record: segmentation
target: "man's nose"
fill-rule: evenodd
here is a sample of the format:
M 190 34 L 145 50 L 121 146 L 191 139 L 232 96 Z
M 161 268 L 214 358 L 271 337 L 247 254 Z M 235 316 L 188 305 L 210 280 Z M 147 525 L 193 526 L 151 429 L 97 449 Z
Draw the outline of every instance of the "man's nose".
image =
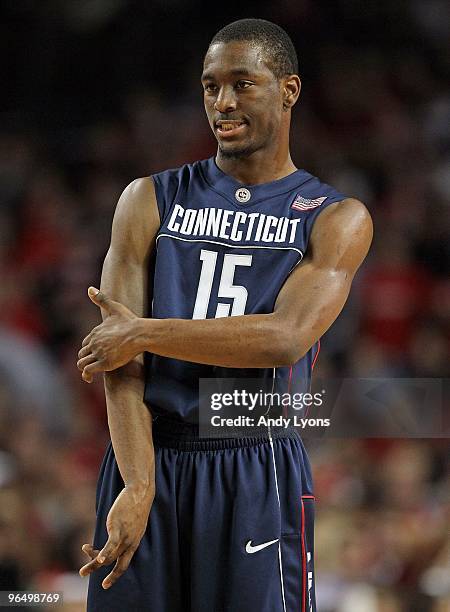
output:
M 233 87 L 222 87 L 219 92 L 214 105 L 215 110 L 223 114 L 231 112 L 236 109 L 236 98 L 234 92 Z

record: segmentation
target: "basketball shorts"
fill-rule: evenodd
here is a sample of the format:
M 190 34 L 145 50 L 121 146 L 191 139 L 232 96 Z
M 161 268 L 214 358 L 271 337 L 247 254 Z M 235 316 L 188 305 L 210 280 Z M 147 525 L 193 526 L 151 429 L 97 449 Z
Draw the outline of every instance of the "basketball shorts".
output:
M 100 584 L 113 567 L 99 569 L 90 576 L 87 611 L 92 612 L 315 612 L 313 553 L 314 498 L 312 494 L 310 467 L 303 444 L 294 430 L 263 432 L 253 436 L 221 439 L 199 439 L 188 425 L 175 423 L 158 417 L 153 426 L 156 466 L 156 494 L 145 533 L 128 569 L 109 590 L 103 590 Z M 97 491 L 97 520 L 94 547 L 101 550 L 107 539 L 105 523 L 110 508 L 123 486 L 111 444 L 107 450 L 101 469 Z

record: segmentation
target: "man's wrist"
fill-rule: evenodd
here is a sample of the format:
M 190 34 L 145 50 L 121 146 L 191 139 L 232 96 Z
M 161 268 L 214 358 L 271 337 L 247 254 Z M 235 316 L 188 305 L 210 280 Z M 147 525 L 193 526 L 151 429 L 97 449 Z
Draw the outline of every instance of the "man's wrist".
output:
M 135 349 L 135 355 L 137 355 L 147 351 L 152 351 L 152 339 L 153 337 L 152 330 L 155 326 L 156 320 L 140 317 L 133 320 L 133 342 Z
M 155 492 L 155 485 L 154 481 L 138 481 L 134 482 L 128 483 L 124 486 L 131 494 L 135 502 L 138 503 L 153 499 Z

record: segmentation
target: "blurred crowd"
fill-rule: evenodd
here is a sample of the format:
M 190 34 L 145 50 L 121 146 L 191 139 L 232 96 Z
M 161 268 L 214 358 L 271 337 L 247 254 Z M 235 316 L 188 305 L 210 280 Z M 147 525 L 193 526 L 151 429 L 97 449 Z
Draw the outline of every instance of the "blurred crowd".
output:
M 133 178 L 214 154 L 214 142 L 204 117 L 199 79 L 202 55 L 216 29 L 238 17 L 257 16 L 274 20 L 288 30 L 298 48 L 303 89 L 292 127 L 293 162 L 367 204 L 375 223 L 375 238 L 371 253 L 357 277 L 348 304 L 332 330 L 325 335 L 317 368 L 320 376 L 445 378 L 448 374 L 450 291 L 449 270 L 450 248 L 450 94 L 448 86 L 450 9 L 442 0 L 382 2 L 289 0 L 234 9 L 234 3 L 217 8 L 215 16 L 206 15 L 200 3 L 105 0 L 31 3 L 19 0 L 2 8 L 2 43 L 8 58 L 0 140 L 0 589 L 64 590 L 66 602 L 77 606 L 86 593 L 86 582 L 76 574 L 84 560 L 79 546 L 92 540 L 96 477 L 108 436 L 102 383 L 83 384 L 75 365 L 79 344 L 100 316 L 86 294 L 88 285 L 98 285 L 115 205 L 122 190 Z M 450 610 L 449 468 L 447 440 L 347 440 L 308 440 L 315 477 L 317 498 L 316 563 L 319 612 L 442 612 Z

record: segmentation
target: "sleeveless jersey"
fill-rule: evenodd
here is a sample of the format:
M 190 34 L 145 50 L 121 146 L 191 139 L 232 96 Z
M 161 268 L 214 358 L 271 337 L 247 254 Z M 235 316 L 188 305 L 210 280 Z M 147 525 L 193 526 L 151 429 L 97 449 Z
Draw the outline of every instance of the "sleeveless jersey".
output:
M 156 318 L 198 319 L 273 312 L 276 299 L 288 276 L 305 255 L 315 218 L 330 204 L 345 199 L 343 194 L 301 169 L 281 179 L 269 183 L 245 186 L 217 168 L 214 157 L 153 175 L 161 223 L 156 240 L 156 255 L 154 260 L 152 301 L 149 316 Z M 145 400 L 154 415 L 162 415 L 196 424 L 198 416 L 198 378 L 232 377 L 239 378 L 273 378 L 288 391 L 295 386 L 295 381 L 309 381 L 318 348 L 317 343 L 292 367 L 249 369 L 223 368 L 146 354 Z

